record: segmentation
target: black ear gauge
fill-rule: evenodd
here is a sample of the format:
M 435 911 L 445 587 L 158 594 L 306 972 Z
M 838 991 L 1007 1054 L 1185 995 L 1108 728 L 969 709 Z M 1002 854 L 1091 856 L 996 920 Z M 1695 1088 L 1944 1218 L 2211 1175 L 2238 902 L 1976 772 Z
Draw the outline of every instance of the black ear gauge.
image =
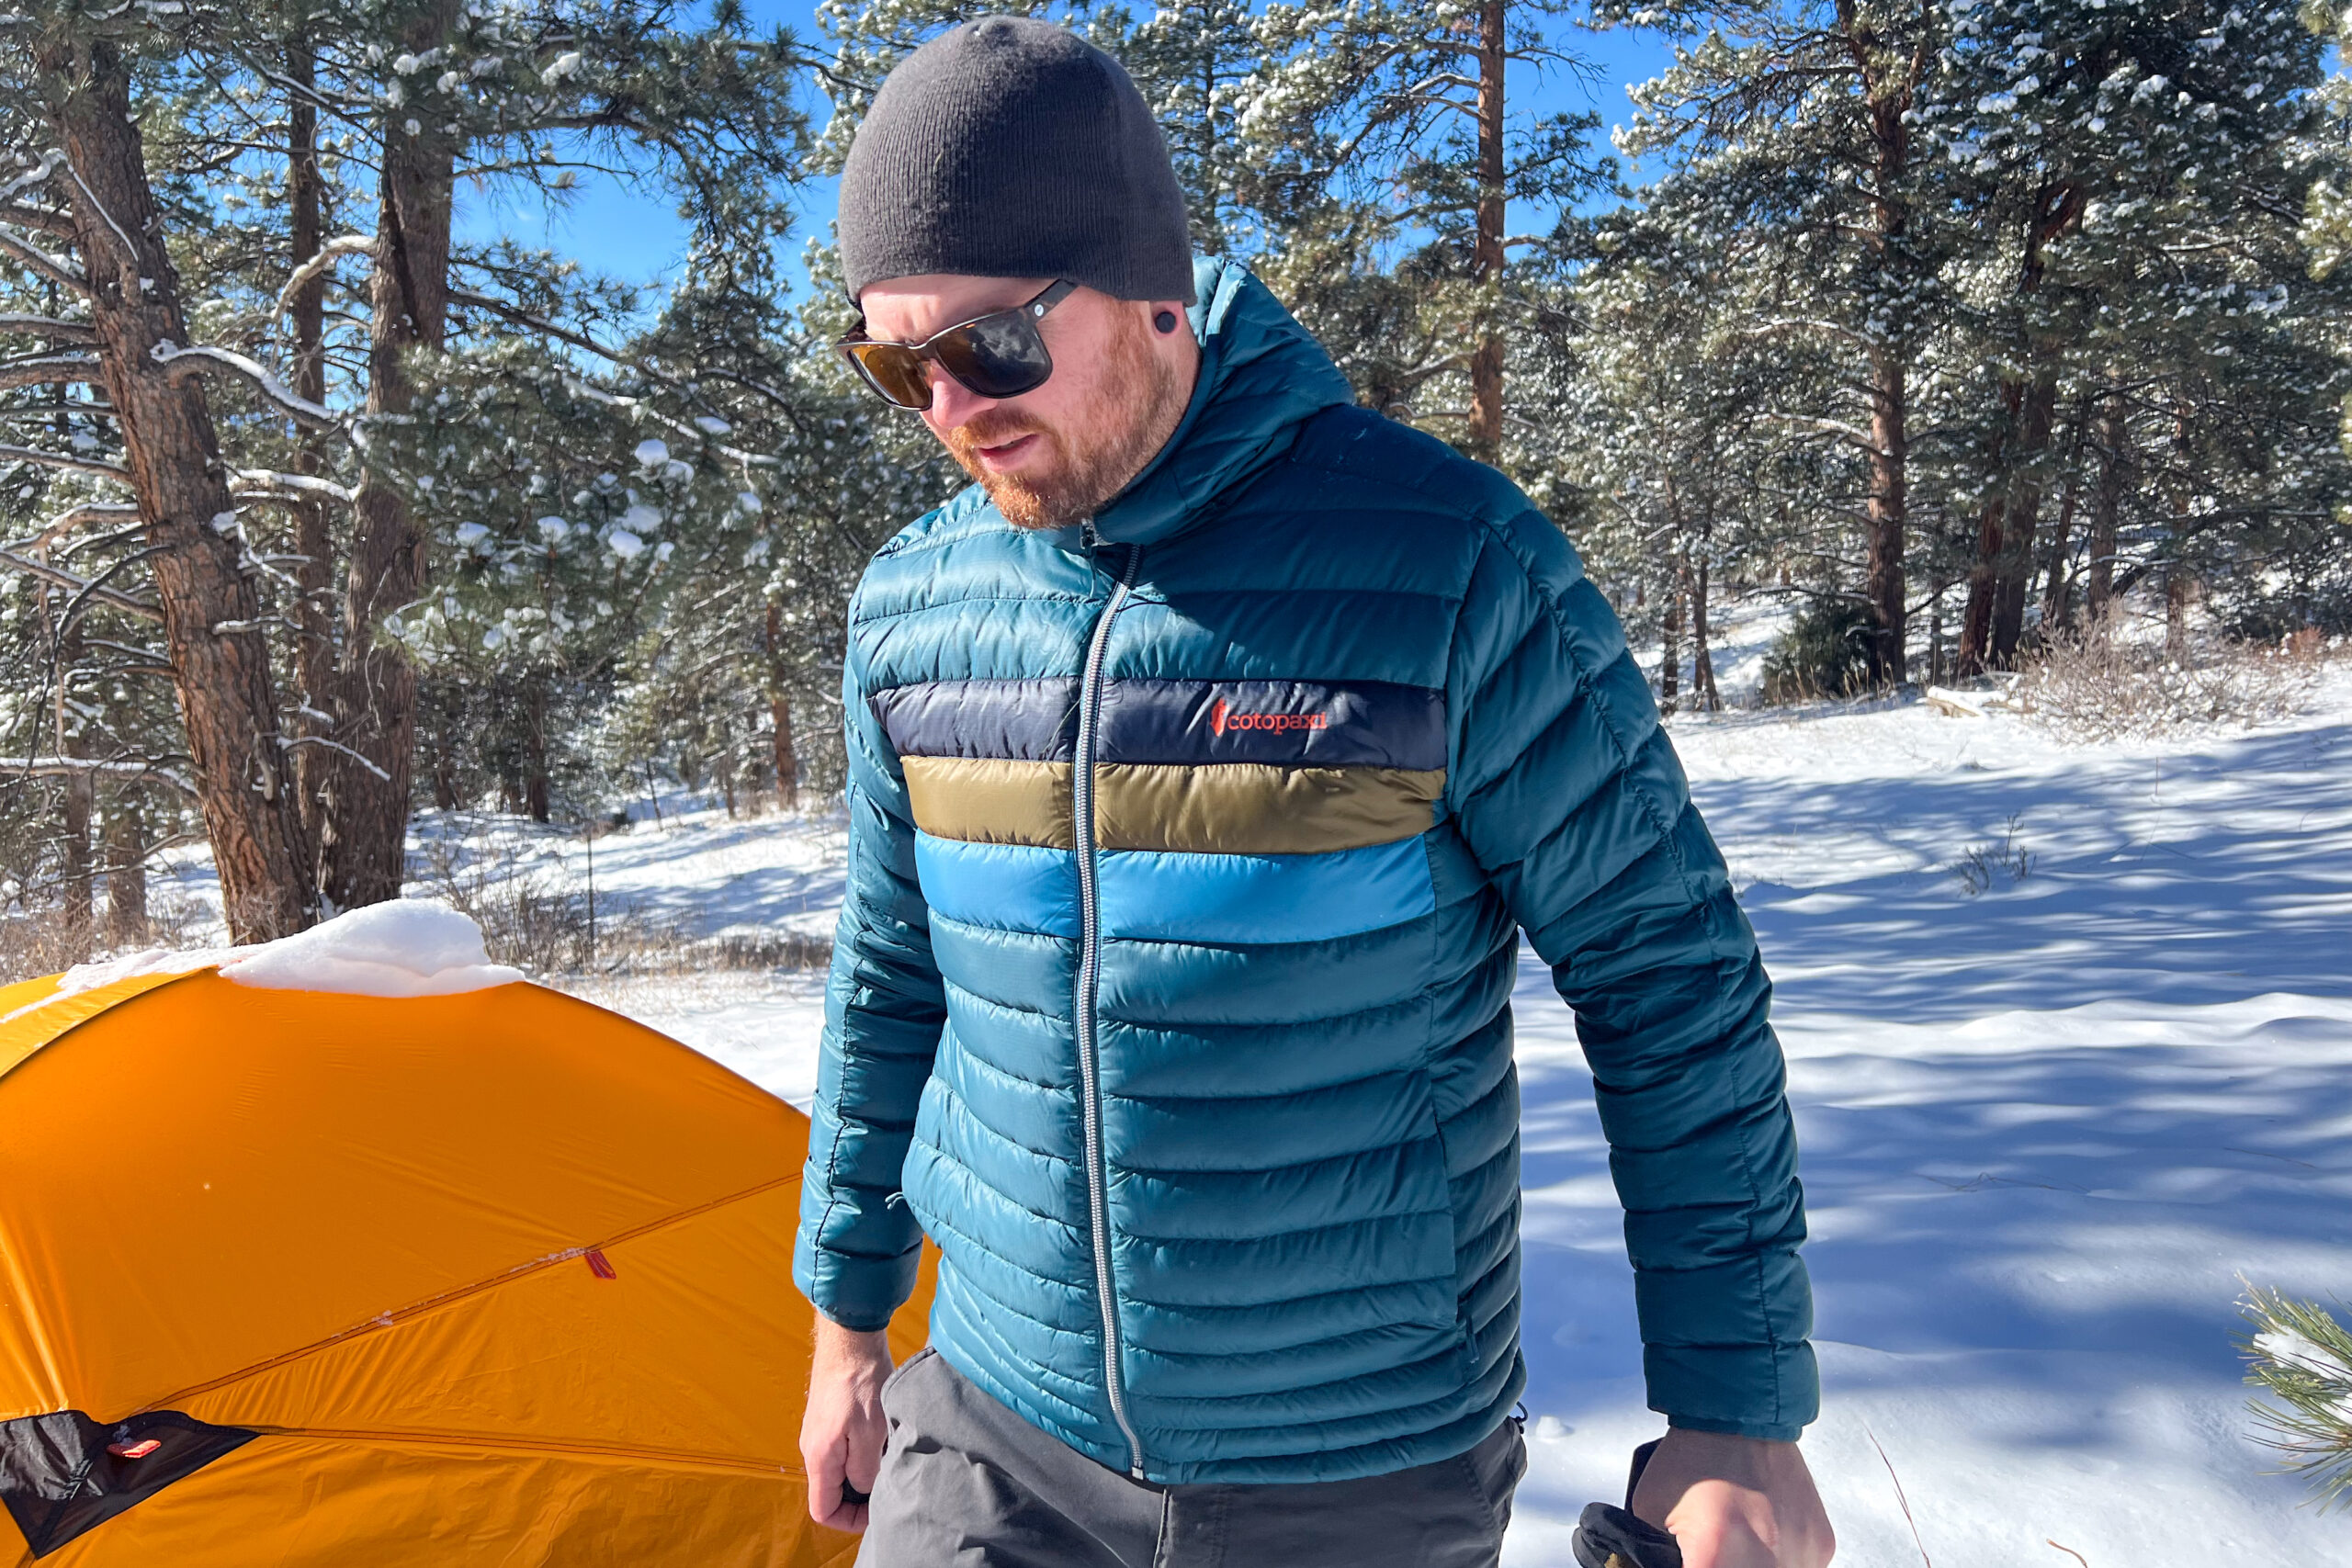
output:
M 1178 319 L 1174 312 L 1162 309 L 1154 316 L 1154 325 L 1157 331 L 1163 334 L 1172 333 L 1177 328 Z

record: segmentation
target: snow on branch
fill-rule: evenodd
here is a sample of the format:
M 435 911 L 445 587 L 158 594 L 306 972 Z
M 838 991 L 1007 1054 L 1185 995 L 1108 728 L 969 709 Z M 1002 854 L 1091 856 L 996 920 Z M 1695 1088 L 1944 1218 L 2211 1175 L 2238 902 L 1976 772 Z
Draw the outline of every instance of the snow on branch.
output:
M 747 467 L 781 468 L 781 461 L 774 457 L 751 453 L 710 438 L 709 433 L 659 411 L 644 400 L 605 391 L 569 376 L 564 379 L 568 390 L 578 397 L 611 407 L 628 410 L 690 439 L 704 442 L 724 457 Z
M 306 736 L 294 738 L 279 737 L 278 743 L 281 748 L 289 750 L 299 746 L 312 745 L 322 747 L 349 758 L 382 782 L 390 784 L 392 781 L 388 772 L 358 751 L 345 745 L 322 737 Z
M 286 387 L 272 371 L 255 360 L 225 348 L 210 345 L 180 346 L 163 339 L 151 349 L 150 357 L 160 366 L 193 361 L 188 369 L 218 367 L 231 370 L 256 387 L 271 401 L 300 423 L 315 426 L 334 426 L 340 423 L 338 416 L 325 406 L 304 398 Z
M 11 549 L 0 548 L 0 569 L 19 571 L 75 592 L 77 598 L 104 603 L 143 619 L 161 624 L 164 618 L 160 606 L 107 586 L 99 581 Z
M 15 257 L 17 261 L 50 279 L 85 297 L 92 292 L 87 283 L 67 262 L 0 229 L 0 253 Z
M 0 390 L 51 384 L 91 383 L 96 379 L 102 368 L 99 357 L 92 354 L 62 354 L 0 362 Z
M 7 444 L 0 444 L 0 462 L 23 462 L 82 472 L 128 484 L 130 473 L 124 466 L 100 459 L 83 457 Z
M 273 323 L 281 319 L 292 306 L 296 296 L 306 285 L 331 267 L 338 257 L 347 254 L 374 254 L 376 243 L 372 235 L 350 234 L 332 239 L 291 273 L 265 321 Z
M 89 523 L 107 520 L 138 521 L 141 514 L 136 502 L 92 502 L 78 503 L 43 524 L 40 531 L 29 538 L 15 542 L 3 547 L 17 553 L 39 548 Z
M 269 500 L 297 500 L 311 496 L 321 496 L 348 503 L 356 502 L 357 493 L 352 489 L 321 478 L 280 471 L 259 469 L 233 469 L 231 476 L 239 484 L 254 487 L 251 493 L 240 493 L 234 498 L 241 501 Z
M 64 162 L 62 151 L 51 150 L 31 164 L 26 172 L 0 187 L 0 201 L 13 201 L 21 194 L 37 188 L 47 182 L 58 165 Z
M 193 784 L 178 772 L 152 762 L 69 758 L 43 758 L 19 759 L 0 757 L 0 773 L 36 777 L 83 776 L 92 775 L 141 779 L 160 779 L 193 797 L 198 794 Z
M 0 333 L 19 333 L 78 343 L 94 343 L 96 339 L 96 329 L 93 323 L 58 319 L 31 313 L 0 310 Z

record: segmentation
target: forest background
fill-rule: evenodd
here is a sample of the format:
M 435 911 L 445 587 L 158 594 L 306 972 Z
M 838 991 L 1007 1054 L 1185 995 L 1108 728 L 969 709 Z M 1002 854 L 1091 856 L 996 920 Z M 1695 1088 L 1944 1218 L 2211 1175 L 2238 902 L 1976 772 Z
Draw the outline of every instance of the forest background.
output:
M 829 254 L 831 180 L 874 85 L 918 42 L 979 7 L 922 0 L 828 0 L 797 30 L 742 6 L 477 0 L 0 0 L 0 921 L 64 952 L 142 939 L 153 857 L 206 840 L 234 937 L 262 939 L 400 892 L 414 808 L 482 807 L 582 825 L 660 780 L 713 792 L 734 809 L 835 787 L 842 611 L 871 548 L 961 482 L 919 426 L 865 398 L 826 348 L 852 321 Z M 2335 11 L 2251 0 L 1302 0 L 1040 6 L 1119 55 L 1161 115 L 1204 252 L 1244 257 L 1331 351 L 1363 402 L 1503 467 L 1567 530 L 1655 663 L 1663 703 L 1716 706 L 1710 618 L 1727 596 L 1789 605 L 1763 694 L 1800 699 L 1984 678 L 2069 649 L 2118 648 L 2182 669 L 2225 649 L 2306 646 L 2352 630 L 2352 474 L 2343 443 L 2352 204 Z M 651 289 L 593 219 L 635 201 L 679 254 Z M 1629 29 L 1665 62 L 1610 138 L 1597 111 Z

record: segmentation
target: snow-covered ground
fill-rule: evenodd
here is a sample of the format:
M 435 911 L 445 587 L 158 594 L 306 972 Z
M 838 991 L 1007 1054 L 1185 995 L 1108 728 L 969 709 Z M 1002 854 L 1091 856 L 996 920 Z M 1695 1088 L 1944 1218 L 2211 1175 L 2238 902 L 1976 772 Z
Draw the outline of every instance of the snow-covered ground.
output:
M 1826 1413 L 1805 1442 L 1851 1564 L 1987 1568 L 2084 1561 L 2093 1568 L 2352 1564 L 2352 1529 L 2320 1513 L 2251 1441 L 2233 1333 L 2240 1276 L 2301 1294 L 2352 1295 L 2352 676 L 2339 664 L 2305 719 L 2264 732 L 2066 749 L 2016 718 L 1942 719 L 1920 705 L 1676 719 L 1676 740 L 1774 970 L 1809 1197 Z M 1533 1442 L 1507 1562 L 1557 1565 L 1581 1505 L 1621 1490 L 1627 1450 L 1659 1427 L 1643 1407 L 1630 1277 L 1590 1092 L 1569 1019 L 1532 955 L 1522 961 L 1518 1043 L 1525 1092 L 1526 1338 Z M 611 983 L 594 992 L 806 1105 L 812 1085 L 821 987 L 816 976 L 710 976 Z M 599 874 L 641 846 L 624 874 L 678 907 L 762 919 L 767 888 L 807 920 L 838 887 L 839 835 L 822 837 L 823 866 L 778 847 L 775 824 L 687 824 L 598 842 Z M 1972 896 L 1953 868 L 1972 848 L 2023 850 L 2028 874 Z
M 2352 668 L 2338 660 L 2301 720 L 2266 729 L 2065 748 L 2015 716 L 1946 719 L 1917 705 L 1676 717 L 1674 737 L 1773 969 L 1809 1198 L 1826 1413 L 1805 1440 L 1850 1564 L 2011 1568 L 2023 1563 L 2120 1568 L 2352 1564 L 2352 1524 L 2303 1505 L 2304 1490 L 2252 1441 L 2233 1334 L 2241 1280 L 2352 1301 Z M 1532 1460 L 1506 1558 L 1516 1568 L 1561 1563 L 1581 1505 L 1619 1494 L 1627 1450 L 1659 1427 L 1642 1404 L 1630 1277 L 1589 1087 L 1566 1012 L 1532 956 L 1522 959 L 1518 1039 L 1525 1100 L 1526 1312 Z M 668 803 L 662 817 L 595 840 L 597 897 L 693 936 L 763 931 L 828 934 L 841 892 L 843 838 L 838 815 L 745 818 Z M 722 971 L 566 984 L 682 1038 L 804 1107 L 814 1087 L 821 976 Z M 421 825 L 420 865 L 436 835 L 468 840 L 438 875 L 523 874 L 550 892 L 584 886 L 587 850 L 577 833 L 434 818 Z M 1724 652 L 1747 683 L 1771 625 L 1731 623 Z M 1972 895 L 1957 870 L 1976 849 L 1993 886 Z M 184 874 L 200 899 L 208 869 L 192 858 Z

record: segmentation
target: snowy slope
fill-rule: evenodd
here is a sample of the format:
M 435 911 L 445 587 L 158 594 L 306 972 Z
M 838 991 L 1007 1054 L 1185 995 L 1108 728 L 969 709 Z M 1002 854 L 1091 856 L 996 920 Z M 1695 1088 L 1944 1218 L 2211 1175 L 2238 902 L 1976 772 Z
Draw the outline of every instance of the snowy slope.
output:
M 2061 749 L 2013 718 L 1939 719 L 1920 707 L 1675 720 L 1676 739 L 1773 968 L 1810 1198 L 1826 1414 L 1806 1440 L 1849 1562 L 1871 1568 L 1919 1562 L 1895 1476 L 1936 1568 L 2071 1564 L 2054 1539 L 2097 1568 L 2352 1564 L 2352 1521 L 2317 1514 L 2250 1442 L 2232 1344 L 2238 1274 L 2305 1294 L 2352 1294 L 2352 685 L 2340 670 L 2313 716 L 2284 728 L 2089 750 Z M 1526 1341 L 1535 1441 L 1507 1561 L 1556 1565 L 1582 1503 L 1618 1493 L 1627 1450 L 1660 1425 L 1642 1405 L 1629 1274 L 1589 1089 L 1567 1016 L 1532 956 L 1522 960 L 1518 1042 L 1525 1091 Z M 838 887 L 838 836 L 763 831 L 798 843 L 758 848 L 755 823 L 599 841 L 599 874 L 716 922 L 760 918 L 768 888 L 804 923 Z M 811 1092 L 822 989 L 815 976 L 717 976 L 614 983 L 594 995 L 686 1039 L 803 1105 Z M 2009 839 L 2030 872 L 1972 897 L 1951 869 L 1968 849 Z

